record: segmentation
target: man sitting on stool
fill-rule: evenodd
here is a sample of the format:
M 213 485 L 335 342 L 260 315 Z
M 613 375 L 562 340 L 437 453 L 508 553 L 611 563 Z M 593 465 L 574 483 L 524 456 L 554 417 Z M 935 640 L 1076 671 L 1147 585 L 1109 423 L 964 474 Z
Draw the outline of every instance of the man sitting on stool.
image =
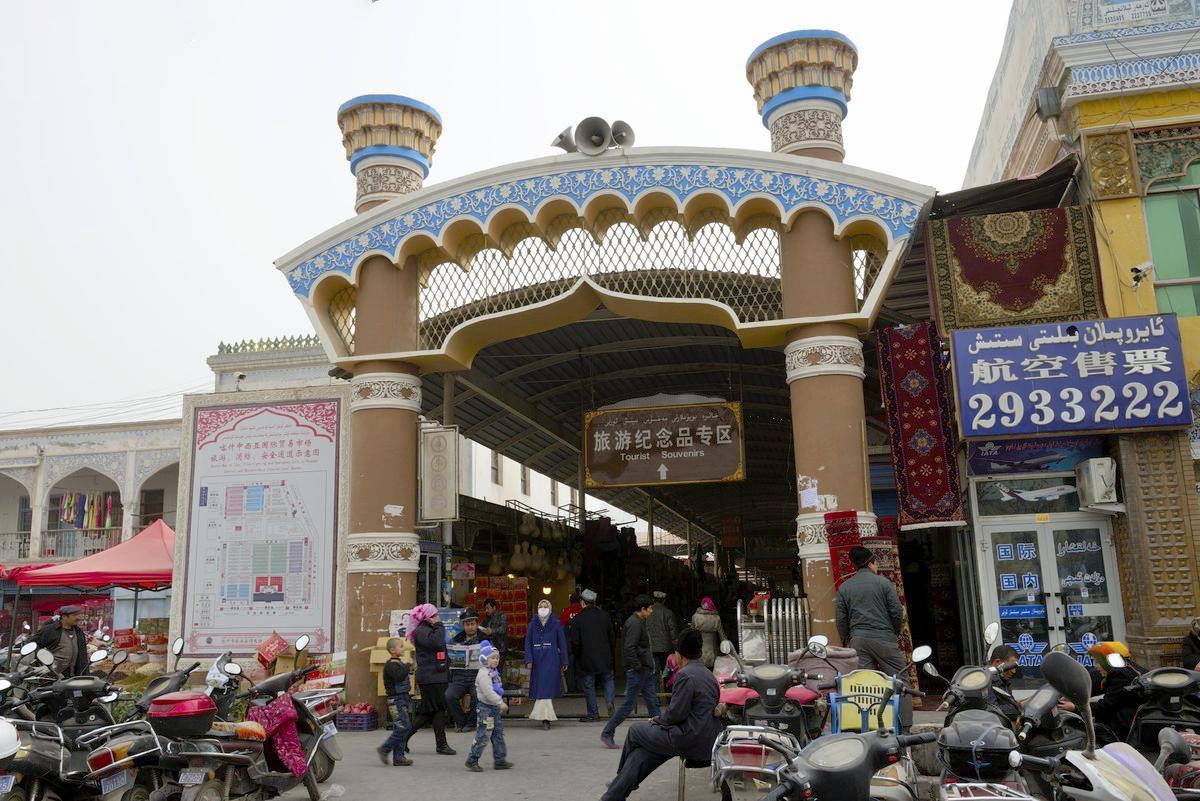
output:
M 696 629 L 687 629 L 680 635 L 676 644 L 676 656 L 680 666 L 676 674 L 670 704 L 659 716 L 632 726 L 625 739 L 617 775 L 602 797 L 602 801 L 623 801 L 653 771 L 673 757 L 704 761 L 710 760 L 713 745 L 723 726 L 713 713 L 719 699 L 719 687 L 713 674 L 700 660 L 702 652 L 702 636 Z

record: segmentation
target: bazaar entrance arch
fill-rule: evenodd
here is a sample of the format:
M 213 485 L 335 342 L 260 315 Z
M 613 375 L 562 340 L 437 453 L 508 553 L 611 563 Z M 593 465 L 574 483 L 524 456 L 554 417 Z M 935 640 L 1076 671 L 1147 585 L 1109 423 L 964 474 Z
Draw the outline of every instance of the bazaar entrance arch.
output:
M 770 436 L 785 452 L 765 461 L 760 508 L 783 510 L 781 520 L 795 529 L 815 631 L 832 628 L 832 580 L 822 518 L 826 511 L 855 510 L 865 530 L 872 526 L 860 334 L 871 329 L 933 189 L 841 163 L 840 125 L 857 56 L 846 38 L 828 31 L 799 31 L 771 40 L 755 51 L 746 69 L 777 153 L 691 148 L 620 149 L 595 157 L 573 154 L 508 165 L 428 188 L 421 187 L 442 122 L 433 109 L 409 98 L 376 94 L 354 99 L 338 110 L 346 149 L 358 186 L 357 215 L 277 261 L 335 365 L 353 375 L 350 536 L 346 553 L 348 650 L 373 644 L 391 609 L 412 604 L 419 553 L 415 519 L 418 416 L 440 417 L 443 387 L 498 410 L 472 423 L 480 431 L 510 415 L 533 425 L 534 435 L 514 430 L 498 441 L 520 459 L 541 458 L 579 435 L 554 410 L 555 397 L 584 387 L 585 375 L 554 374 L 554 368 L 608 354 L 609 364 L 593 363 L 628 397 L 652 394 L 645 388 L 706 390 L 712 375 L 726 374 L 724 393 L 745 392 L 749 375 L 765 432 L 773 424 L 791 430 L 792 448 L 777 431 Z M 350 668 L 350 693 L 366 692 L 372 679 Z M 386 531 L 379 524 L 384 506 L 406 510 Z M 674 501 L 700 509 L 703 498 L 679 493 Z M 501 371 L 496 354 L 526 355 Z M 537 390 L 517 382 L 544 373 Z M 819 492 L 796 493 L 799 482 Z

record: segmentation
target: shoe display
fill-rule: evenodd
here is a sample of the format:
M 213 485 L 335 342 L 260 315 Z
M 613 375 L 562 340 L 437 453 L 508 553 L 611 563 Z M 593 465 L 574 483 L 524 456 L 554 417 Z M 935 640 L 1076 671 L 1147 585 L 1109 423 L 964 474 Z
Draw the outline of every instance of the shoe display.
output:
M 406 757 L 400 757 L 393 760 L 392 765 L 395 766 L 410 766 L 414 763 L 412 760 Z
M 465 763 L 467 769 L 472 772 L 483 772 L 483 770 L 479 764 L 476 762 L 469 761 Z
M 494 764 L 494 770 L 505 770 L 513 768 L 514 764 L 510 762 L 506 761 L 502 761 Z

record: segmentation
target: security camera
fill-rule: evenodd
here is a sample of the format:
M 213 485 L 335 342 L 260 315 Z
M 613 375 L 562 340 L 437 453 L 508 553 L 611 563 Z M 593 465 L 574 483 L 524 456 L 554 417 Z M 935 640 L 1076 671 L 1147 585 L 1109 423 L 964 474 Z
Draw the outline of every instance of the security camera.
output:
M 1130 268 L 1133 288 L 1138 287 L 1143 280 L 1153 271 L 1154 267 L 1153 262 L 1145 262 Z

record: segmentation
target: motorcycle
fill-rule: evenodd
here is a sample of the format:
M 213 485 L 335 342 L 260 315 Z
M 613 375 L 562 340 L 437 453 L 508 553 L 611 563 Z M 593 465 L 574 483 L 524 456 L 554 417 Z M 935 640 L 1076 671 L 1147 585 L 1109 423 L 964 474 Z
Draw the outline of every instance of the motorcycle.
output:
M 1095 726 L 1089 703 L 1092 687 L 1091 678 L 1086 669 L 1072 657 L 1059 651 L 1052 651 L 1045 656 L 1041 665 L 1042 674 L 1054 690 L 1073 703 L 1080 711 L 1086 731 L 1085 748 L 1067 750 L 1060 756 L 1038 757 L 1016 751 L 1009 752 L 1009 763 L 1013 768 L 1037 770 L 1054 790 L 1054 797 L 1084 801 L 1172 801 L 1176 797 L 1160 774 L 1163 765 L 1152 764 L 1138 751 L 1127 743 L 1114 743 L 1097 750 Z M 1160 750 L 1164 765 L 1178 747 L 1178 743 L 1171 743 L 1171 735 L 1166 735 Z
M 746 667 L 729 640 L 720 643 L 721 653 L 735 660 L 738 667 L 732 676 L 722 677 L 719 703 L 726 705 L 724 718 L 729 724 L 768 727 L 795 734 L 802 743 L 806 743 L 813 731 L 819 732 L 823 727 L 828 711 L 828 704 L 821 704 L 822 693 L 807 686 L 806 682 L 823 680 L 823 674 L 814 674 L 780 665 L 766 664 Z M 834 685 L 831 681 L 825 689 L 832 689 Z M 810 646 L 819 647 L 815 640 Z
M 1125 690 L 1141 697 L 1144 701 L 1138 709 L 1126 742 L 1133 746 L 1147 756 L 1158 752 L 1159 745 L 1158 734 L 1164 729 L 1200 732 L 1200 672 L 1174 667 L 1165 667 L 1149 671 L 1137 677 Z M 1124 660 L 1118 657 L 1123 666 Z
M 921 698 L 923 694 L 908 687 L 900 679 L 894 679 L 892 688 L 886 690 L 876 711 L 877 729 L 865 732 L 824 735 L 802 748 L 792 735 L 760 729 L 743 733 L 745 744 L 773 752 L 774 756 L 759 773 L 775 786 L 762 797 L 762 801 L 868 801 L 881 795 L 876 773 L 903 760 L 908 747 L 934 742 L 936 735 L 931 732 L 909 735 L 899 735 L 884 726 L 884 713 L 897 691 Z M 896 780 L 894 785 L 908 801 L 917 801 L 916 785 Z

